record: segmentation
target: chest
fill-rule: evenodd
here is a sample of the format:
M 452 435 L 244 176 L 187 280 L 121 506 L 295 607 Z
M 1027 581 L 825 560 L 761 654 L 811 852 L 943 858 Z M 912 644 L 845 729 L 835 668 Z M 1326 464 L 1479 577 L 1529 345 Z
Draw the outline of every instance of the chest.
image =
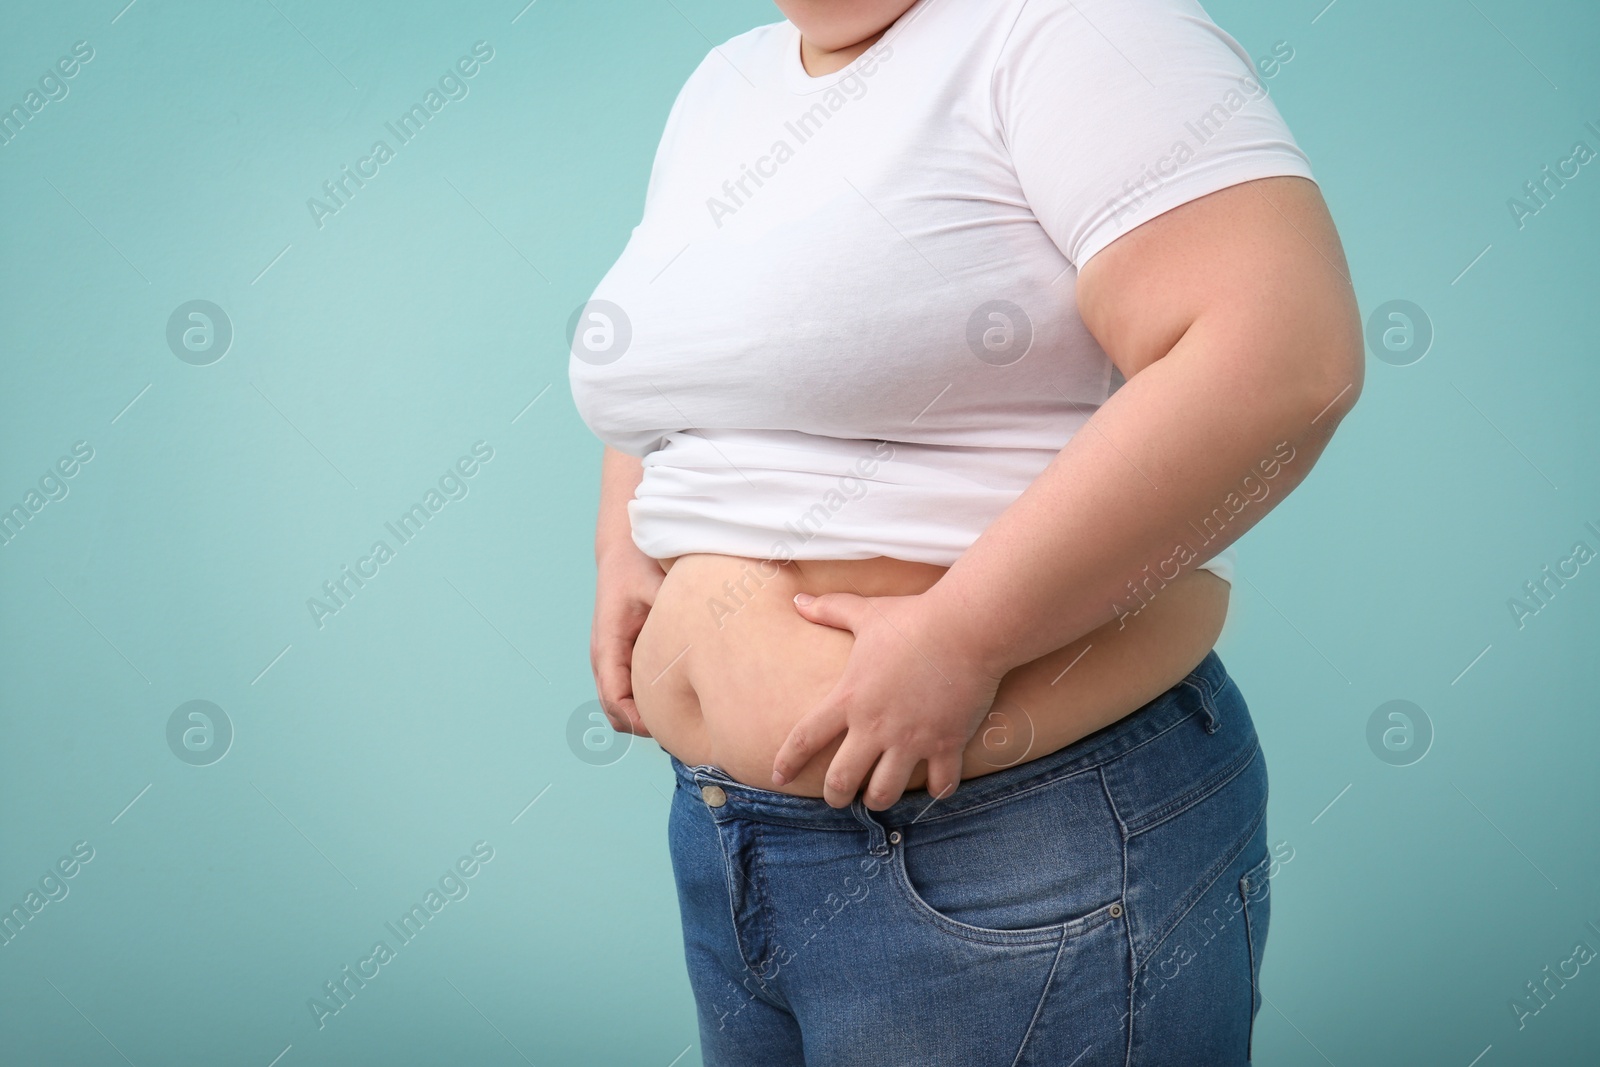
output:
M 679 396 L 690 419 L 726 419 L 736 407 L 743 426 L 780 426 L 852 436 L 903 437 L 914 422 L 922 431 L 1032 404 L 1103 399 L 1108 363 L 1076 314 L 1074 270 L 1038 224 L 983 108 L 965 98 L 913 99 L 887 80 L 859 96 L 826 101 L 797 96 L 785 106 L 702 110 L 658 168 L 649 206 L 623 253 L 594 294 L 626 310 L 634 347 L 613 371 L 646 378 L 669 405 Z M 639 403 L 654 402 L 639 388 Z

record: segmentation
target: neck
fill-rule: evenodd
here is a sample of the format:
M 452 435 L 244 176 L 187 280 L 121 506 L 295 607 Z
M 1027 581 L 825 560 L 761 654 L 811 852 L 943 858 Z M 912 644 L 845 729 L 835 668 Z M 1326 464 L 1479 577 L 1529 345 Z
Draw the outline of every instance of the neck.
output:
M 849 46 L 831 50 L 820 49 L 802 34 L 800 47 L 802 64 L 807 73 L 813 77 L 821 77 L 835 72 L 845 67 L 879 40 L 887 32 L 885 28 Z

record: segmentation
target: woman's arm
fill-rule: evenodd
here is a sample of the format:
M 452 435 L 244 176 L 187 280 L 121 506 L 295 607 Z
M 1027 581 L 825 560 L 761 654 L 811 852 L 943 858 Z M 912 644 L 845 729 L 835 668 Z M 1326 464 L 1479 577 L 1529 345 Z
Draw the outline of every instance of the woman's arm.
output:
M 633 541 L 627 506 L 643 476 L 642 460 L 607 446 L 604 450 L 595 542 L 597 585 L 591 636 L 591 666 L 602 708 L 614 730 L 650 737 L 639 715 L 633 696 L 631 666 L 634 643 L 646 620 L 664 576 L 659 563 L 638 549 Z
M 1127 381 L 1034 481 L 927 592 L 914 597 L 868 598 L 838 592 L 799 606 L 804 618 L 853 631 L 852 655 L 835 690 L 797 724 L 774 761 L 775 781 L 787 781 L 842 730 L 847 733 L 825 776 L 825 796 L 834 806 L 846 805 L 871 773 L 867 805 L 878 810 L 898 799 L 918 761 L 928 760 L 928 790 L 938 796 L 959 783 L 960 753 L 988 709 L 1006 671 L 1069 643 L 1121 614 L 1125 617 L 1172 579 L 1234 542 L 1304 478 L 1360 392 L 1365 358 L 1359 316 L 1336 231 L 1314 182 L 1282 176 L 1236 185 L 1180 206 L 1134 228 L 1091 259 L 1077 279 L 1081 317 Z
M 602 457 L 600 495 L 596 525 L 595 554 L 597 564 L 613 552 L 631 553 L 640 556 L 644 555 L 633 542 L 627 504 L 632 499 L 643 476 L 642 460 L 606 445 Z
M 1135 611 L 1165 584 L 1233 543 L 1303 481 L 1362 390 L 1364 351 L 1359 313 L 1338 236 L 1315 183 L 1283 176 L 1234 186 L 1171 211 L 1126 234 L 1090 261 L 1078 280 L 1079 309 L 1086 325 L 1127 380 L 1026 491 L 993 522 L 936 585 L 932 596 L 947 619 L 963 623 L 980 662 L 1002 673 L 1070 642 L 1116 617 L 1136 626 Z

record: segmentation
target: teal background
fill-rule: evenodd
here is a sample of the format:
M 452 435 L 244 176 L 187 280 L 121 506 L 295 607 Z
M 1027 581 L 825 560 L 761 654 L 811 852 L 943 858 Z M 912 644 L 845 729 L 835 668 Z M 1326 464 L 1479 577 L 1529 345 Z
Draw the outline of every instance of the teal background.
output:
M 79 39 L 95 56 L 0 154 L 0 506 L 10 507 L 78 440 L 95 455 L 0 553 L 0 905 L 9 910 L 80 840 L 94 856 L 0 954 L 0 1062 L 8 1064 L 682 1064 L 700 1062 L 664 834 L 671 772 L 653 741 L 596 754 L 568 738 L 595 695 L 588 660 L 599 445 L 575 414 L 566 385 L 566 326 L 637 222 L 653 147 L 676 89 L 712 43 L 780 16 L 766 3 L 317 4 L 299 0 L 221 4 L 116 1 L 7 7 L 0 43 L 0 106 L 10 107 Z M 1259 1064 L 1576 1064 L 1600 1060 L 1600 963 L 1588 965 L 1521 1027 L 1509 1003 L 1584 943 L 1600 951 L 1600 858 L 1596 852 L 1600 564 L 1585 567 L 1519 628 L 1507 602 L 1581 540 L 1600 550 L 1598 451 L 1600 162 L 1590 164 L 1519 230 L 1506 202 L 1581 139 L 1600 150 L 1600 10 L 1579 0 L 1422 2 L 1214 0 L 1207 10 L 1255 56 L 1286 40 L 1296 55 L 1268 84 L 1313 164 L 1345 241 L 1364 316 L 1396 298 L 1419 304 L 1436 333 L 1426 357 L 1402 367 L 1371 357 L 1364 396 L 1308 482 L 1246 538 L 1222 655 L 1252 706 L 1271 770 L 1270 841 L 1293 852 L 1277 873 L 1256 1046 Z M 439 515 L 319 630 L 305 604 L 479 440 L 495 453 Z M 480 39 L 495 56 L 337 215 L 315 226 L 305 204 Z M 494 858 L 322 1029 L 306 1004 L 481 840 Z M 196 367 L 167 347 L 168 316 L 195 298 L 221 305 L 235 333 L 223 359 Z M 192 767 L 167 747 L 173 709 L 197 698 L 220 706 L 235 732 L 224 759 Z M 1434 733 L 1424 758 L 1396 767 L 1368 747 L 1368 719 L 1395 698 L 1416 703 Z

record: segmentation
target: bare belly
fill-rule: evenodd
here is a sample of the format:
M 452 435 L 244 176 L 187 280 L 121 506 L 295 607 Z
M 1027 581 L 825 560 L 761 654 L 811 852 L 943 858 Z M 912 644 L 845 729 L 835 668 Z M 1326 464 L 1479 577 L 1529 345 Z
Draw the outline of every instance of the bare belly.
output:
M 794 724 L 829 692 L 841 674 L 854 639 L 851 632 L 808 622 L 792 606 L 793 594 L 852 591 L 867 595 L 911 595 L 928 589 L 947 568 L 892 559 L 773 561 L 716 554 L 692 554 L 661 561 L 668 571 L 635 645 L 632 666 L 634 699 L 644 724 L 663 749 L 689 764 L 716 764 L 737 780 L 771 790 L 772 761 Z M 1001 682 L 993 708 L 963 752 L 963 780 L 1049 754 L 1131 713 L 1184 678 L 1215 644 L 1225 620 L 1230 585 L 1210 572 L 1196 569 L 1169 583 L 1133 617 L 1108 623 L 1071 644 L 1011 670 Z M 822 750 L 782 792 L 821 797 L 824 775 L 839 740 Z M 907 788 L 924 788 L 927 765 L 919 762 Z

